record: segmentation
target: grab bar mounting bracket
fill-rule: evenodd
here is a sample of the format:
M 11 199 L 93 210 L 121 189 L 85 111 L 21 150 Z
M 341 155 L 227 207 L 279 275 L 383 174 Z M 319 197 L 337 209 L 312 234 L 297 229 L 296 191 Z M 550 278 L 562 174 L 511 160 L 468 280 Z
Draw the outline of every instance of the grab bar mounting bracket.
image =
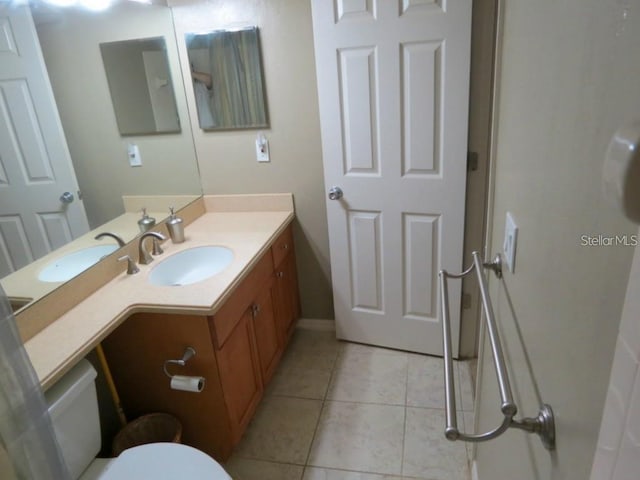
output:
M 553 411 L 550 405 L 544 403 L 540 408 L 538 415 L 534 418 L 528 417 L 519 420 L 512 420 L 510 427 L 521 429 L 530 433 L 535 433 L 539 435 L 544 446 L 548 450 L 555 450 L 555 421 Z
M 502 257 L 498 252 L 494 257 L 494 259 L 490 262 L 483 262 L 483 266 L 493 271 L 498 279 L 502 278 Z

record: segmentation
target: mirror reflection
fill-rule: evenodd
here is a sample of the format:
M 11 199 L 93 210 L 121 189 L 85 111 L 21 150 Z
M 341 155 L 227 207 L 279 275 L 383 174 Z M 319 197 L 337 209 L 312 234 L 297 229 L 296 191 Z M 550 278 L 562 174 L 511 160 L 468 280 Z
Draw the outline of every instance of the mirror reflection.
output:
M 165 39 L 160 37 L 101 43 L 100 48 L 118 127 L 121 135 L 132 135 L 177 132 L 181 130 L 167 55 Z
M 202 34 L 188 33 L 185 37 L 191 69 L 192 82 L 198 111 L 199 126 L 204 130 L 264 128 L 268 126 L 268 120 L 258 27 L 249 27 L 244 29 L 230 30 L 220 30 Z
M 13 37 L 28 41 L 12 51 L 0 50 L 0 100 L 19 122 L 6 122 L 0 131 L 16 142 L 0 142 L 2 163 L 10 157 L 10 151 L 20 153 L 16 167 L 2 169 L 1 180 L 7 188 L 0 189 L 0 246 L 10 244 L 12 248 L 0 248 L 1 283 L 16 308 L 41 297 L 56 288 L 61 282 L 41 282 L 36 280 L 39 273 L 50 262 L 92 245 L 117 244 L 112 238 L 93 239 L 97 234 L 107 230 L 129 241 L 140 233 L 138 223 L 142 206 L 159 222 L 168 215 L 170 206 L 181 207 L 202 193 L 174 33 L 171 11 L 168 7 L 122 2 L 99 14 L 74 8 L 46 7 L 40 3 L 14 8 L 0 2 L 0 16 L 8 20 L 3 24 L 14 30 Z M 171 82 L 174 88 L 176 109 L 182 128 L 178 133 L 121 137 L 115 118 L 99 44 L 135 40 L 140 38 L 164 38 Z M 34 211 L 21 218 L 10 208 L 33 203 Z M 50 187 L 52 178 L 66 183 L 35 193 L 22 187 L 29 186 Z M 130 164 L 130 146 L 137 147 L 140 166 Z M 66 157 L 67 170 L 60 170 L 53 162 L 53 157 Z M 11 71 L 11 67 L 20 63 L 29 65 L 29 73 Z M 33 219 L 35 227 L 28 233 L 24 227 L 27 217 Z M 40 115 L 42 107 L 54 113 L 45 122 Z M 9 201 L 4 195 L 13 190 L 15 197 Z M 16 55 L 21 55 L 21 62 L 10 61 Z M 37 118 L 39 122 L 29 124 L 28 118 Z M 8 187 L 21 184 L 17 190 Z M 33 232 L 41 238 L 32 239 Z M 40 93 L 49 91 L 49 97 Z

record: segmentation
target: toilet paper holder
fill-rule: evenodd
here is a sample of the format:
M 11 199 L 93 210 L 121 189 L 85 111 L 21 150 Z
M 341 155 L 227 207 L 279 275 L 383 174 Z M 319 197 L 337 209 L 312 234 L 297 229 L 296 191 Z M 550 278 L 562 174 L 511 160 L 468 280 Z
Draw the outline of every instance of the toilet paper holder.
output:
M 190 359 L 196 355 L 196 351 L 193 347 L 187 346 L 185 350 L 181 359 L 173 359 L 165 360 L 163 367 L 164 372 L 169 378 L 173 378 L 173 375 L 170 374 L 168 370 L 168 366 L 171 365 L 185 366 Z

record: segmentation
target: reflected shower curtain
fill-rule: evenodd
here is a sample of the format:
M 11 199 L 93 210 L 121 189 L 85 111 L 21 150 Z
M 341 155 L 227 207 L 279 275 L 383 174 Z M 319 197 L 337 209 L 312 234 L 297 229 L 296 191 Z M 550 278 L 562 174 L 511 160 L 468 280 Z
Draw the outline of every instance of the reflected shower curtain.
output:
M 0 440 L 9 459 L 10 468 L 0 462 L 0 476 L 12 469 L 17 479 L 49 480 L 68 480 L 70 476 L 59 449 L 45 400 L 39 382 L 21 341 L 9 302 L 4 290 L 0 286 Z
M 223 32 L 211 34 L 209 49 L 213 86 L 212 109 L 218 127 L 224 128 L 262 126 L 266 124 L 266 112 L 264 108 L 264 98 L 258 35 L 255 30 L 242 30 L 234 32 Z

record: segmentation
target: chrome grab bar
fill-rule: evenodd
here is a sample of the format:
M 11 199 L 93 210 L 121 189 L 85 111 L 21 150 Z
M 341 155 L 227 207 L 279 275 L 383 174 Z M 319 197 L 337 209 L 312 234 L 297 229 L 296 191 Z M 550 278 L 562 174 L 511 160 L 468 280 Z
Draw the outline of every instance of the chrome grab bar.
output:
M 492 262 L 483 263 L 478 252 L 473 251 L 473 264 L 461 274 L 451 274 L 444 270 L 439 271 L 439 279 L 441 295 L 441 302 L 445 384 L 445 405 L 446 421 L 445 434 L 446 438 L 452 441 L 459 440 L 470 442 L 480 442 L 490 440 L 499 436 L 511 427 L 520 429 L 540 435 L 543 445 L 550 450 L 555 449 L 555 423 L 552 409 L 549 405 L 543 404 L 536 418 L 525 418 L 519 421 L 514 419 L 518 409 L 514 401 L 499 334 L 491 301 L 488 291 L 484 268 L 492 269 L 498 278 L 502 278 L 501 259 L 499 253 Z M 486 325 L 492 352 L 501 401 L 500 409 L 504 417 L 502 424 L 490 431 L 480 434 L 471 434 L 460 432 L 457 425 L 457 415 L 453 369 L 452 349 L 448 286 L 447 278 L 461 279 L 472 272 L 475 269 L 479 285 Z

